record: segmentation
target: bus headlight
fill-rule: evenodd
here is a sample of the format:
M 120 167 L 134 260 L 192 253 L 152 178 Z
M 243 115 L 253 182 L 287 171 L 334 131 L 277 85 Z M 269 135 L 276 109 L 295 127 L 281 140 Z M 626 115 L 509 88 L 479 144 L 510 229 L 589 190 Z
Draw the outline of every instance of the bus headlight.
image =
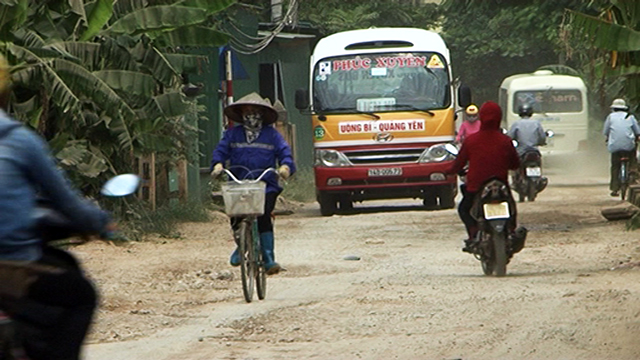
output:
M 335 150 L 315 149 L 315 166 L 338 167 L 351 166 L 352 164 L 344 154 Z
M 430 147 L 425 150 L 420 157 L 418 161 L 420 163 L 424 163 L 441 162 L 455 159 L 455 155 L 447 149 L 447 144 L 438 144 Z

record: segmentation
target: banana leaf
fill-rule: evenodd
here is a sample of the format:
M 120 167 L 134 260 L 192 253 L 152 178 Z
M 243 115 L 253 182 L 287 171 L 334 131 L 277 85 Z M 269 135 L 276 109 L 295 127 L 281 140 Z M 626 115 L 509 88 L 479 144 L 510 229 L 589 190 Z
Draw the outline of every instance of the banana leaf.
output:
M 200 24 L 207 19 L 207 12 L 202 9 L 179 6 L 152 6 L 143 9 L 137 10 L 126 15 L 119 19 L 107 30 L 109 33 L 136 34 L 152 31 L 173 29 L 185 26 Z
M 226 44 L 231 37 L 230 35 L 213 29 L 195 26 L 189 26 L 187 27 L 183 27 L 170 31 L 162 32 L 155 37 L 154 42 L 158 47 L 176 47 L 180 46 L 185 47 L 211 47 L 220 46 Z
M 591 39 L 596 47 L 607 50 L 625 52 L 640 51 L 640 32 L 628 27 L 608 22 L 598 18 L 573 11 L 568 11 L 572 14 L 571 22 L 576 31 L 580 31 Z
M 80 38 L 81 41 L 85 41 L 90 39 L 99 33 L 102 28 L 106 25 L 113 14 L 113 0 L 96 0 L 90 13 L 86 20 L 87 22 L 87 28 Z
M 154 91 L 156 83 L 152 76 L 138 72 L 117 70 L 103 70 L 99 71 L 93 72 L 94 75 L 101 79 L 113 89 L 122 91 L 133 94 L 151 97 Z

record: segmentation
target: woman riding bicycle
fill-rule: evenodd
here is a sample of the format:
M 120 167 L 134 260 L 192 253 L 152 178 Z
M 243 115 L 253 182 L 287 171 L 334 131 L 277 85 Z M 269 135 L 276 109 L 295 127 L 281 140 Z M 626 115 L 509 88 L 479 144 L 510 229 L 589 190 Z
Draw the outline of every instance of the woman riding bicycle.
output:
M 259 175 L 262 170 L 279 165 L 277 172 L 279 176 L 286 179 L 296 171 L 290 147 L 279 132 L 271 124 L 276 122 L 278 114 L 268 101 L 255 93 L 251 93 L 225 108 L 224 113 L 230 120 L 239 125 L 231 127 L 225 131 L 221 140 L 213 152 L 211 176 L 217 177 L 223 170 L 225 163 L 238 179 L 244 179 Z M 274 248 L 274 235 L 271 214 L 275 206 L 277 198 L 282 190 L 275 174 L 269 173 L 262 178 L 266 182 L 265 213 L 257 218 L 261 249 L 265 264 L 265 270 L 268 275 L 277 274 L 281 269 L 280 265 L 275 261 Z M 240 255 L 236 247 L 231 256 L 230 261 L 231 266 L 240 266 Z M 231 218 L 232 229 L 237 230 L 238 218 Z

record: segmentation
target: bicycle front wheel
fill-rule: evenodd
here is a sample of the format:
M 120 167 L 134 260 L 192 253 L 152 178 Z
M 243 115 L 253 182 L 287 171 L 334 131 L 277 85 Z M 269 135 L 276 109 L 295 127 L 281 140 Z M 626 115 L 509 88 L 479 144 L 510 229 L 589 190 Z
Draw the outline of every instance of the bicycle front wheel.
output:
M 255 247 L 254 249 L 252 222 L 245 220 L 241 222 L 239 230 L 239 251 L 241 255 L 241 273 L 243 292 L 246 302 L 250 303 L 253 298 L 253 294 L 255 283 L 256 274 Z

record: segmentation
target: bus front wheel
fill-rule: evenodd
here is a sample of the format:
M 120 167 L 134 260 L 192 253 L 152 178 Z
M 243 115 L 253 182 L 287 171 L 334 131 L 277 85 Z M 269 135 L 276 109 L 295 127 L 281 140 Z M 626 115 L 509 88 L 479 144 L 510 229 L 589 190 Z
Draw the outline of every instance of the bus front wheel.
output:
M 440 199 L 440 208 L 443 209 L 450 209 L 455 207 L 455 197 L 457 193 L 457 192 L 455 187 L 443 186 L 440 191 L 439 197 Z
M 317 199 L 320 206 L 320 211 L 322 216 L 330 216 L 335 214 L 337 210 L 337 199 L 335 195 L 329 194 L 325 192 L 319 192 Z

